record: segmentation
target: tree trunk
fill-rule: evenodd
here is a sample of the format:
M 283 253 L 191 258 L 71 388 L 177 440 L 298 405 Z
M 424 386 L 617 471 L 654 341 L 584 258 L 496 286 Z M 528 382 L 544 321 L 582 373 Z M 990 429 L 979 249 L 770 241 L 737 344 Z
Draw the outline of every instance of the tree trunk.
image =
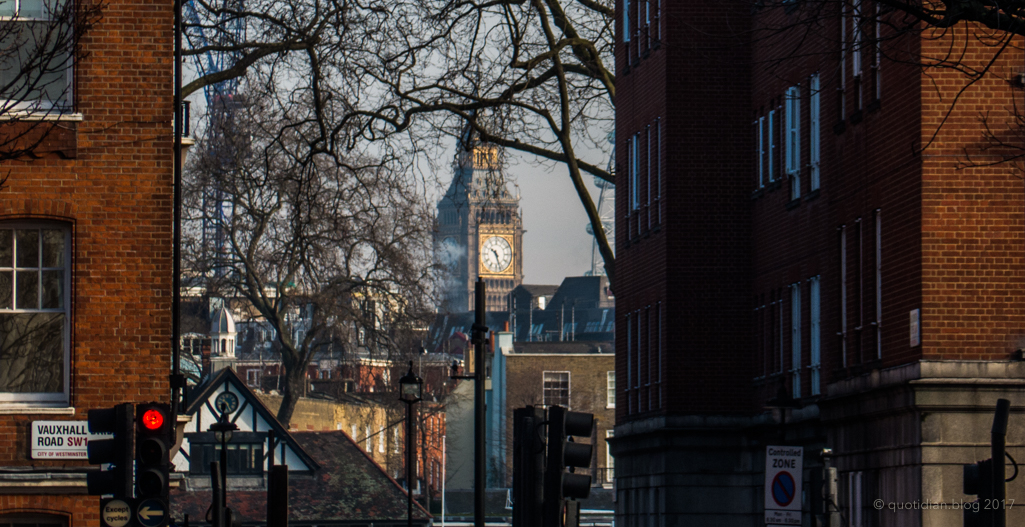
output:
M 305 381 L 304 369 L 300 367 L 292 365 L 284 364 L 285 374 L 285 383 L 282 402 L 277 414 L 278 421 L 288 430 L 293 413 L 296 405 L 302 395 Z

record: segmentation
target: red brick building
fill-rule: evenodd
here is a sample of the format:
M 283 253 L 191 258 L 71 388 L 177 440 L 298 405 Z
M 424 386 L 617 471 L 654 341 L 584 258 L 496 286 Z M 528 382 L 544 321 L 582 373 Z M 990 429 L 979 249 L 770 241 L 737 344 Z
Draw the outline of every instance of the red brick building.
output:
M 49 79 L 52 89 L 34 92 L 24 102 L 28 121 L 42 119 L 50 136 L 30 155 L 0 164 L 5 179 L 0 195 L 0 342 L 0 506 L 0 525 L 98 526 L 98 497 L 86 495 L 84 451 L 43 459 L 30 443 L 34 421 L 86 422 L 88 410 L 125 402 L 168 401 L 171 333 L 173 134 L 172 124 L 173 4 L 148 0 L 113 0 L 105 2 L 101 18 L 80 42 L 84 56 Z M 30 10 L 35 3 L 7 2 L 3 14 L 33 17 L 25 12 L 8 13 L 8 8 Z M 16 16 L 2 24 L 21 23 Z
M 1013 410 L 1025 403 L 1019 391 L 1025 371 L 1015 351 L 1025 346 L 1025 195 L 1020 174 L 999 160 L 979 116 L 988 116 L 990 128 L 1005 135 L 1020 97 L 1021 39 L 1002 53 L 959 31 L 895 36 L 887 23 L 875 24 L 876 2 L 844 3 L 851 12 L 828 11 L 808 26 L 809 10 L 829 2 L 742 2 L 618 0 L 617 7 L 617 354 L 618 400 L 615 439 L 618 521 L 625 525 L 763 525 L 766 445 L 804 446 L 803 525 L 823 506 L 818 493 L 824 448 L 833 449 L 832 465 L 839 469 L 838 506 L 851 525 L 961 525 L 961 510 L 940 507 L 890 511 L 887 503 L 954 503 L 972 499 L 961 492 L 961 465 L 989 457 L 989 432 L 996 398 L 1010 398 Z M 951 48 L 964 66 L 990 69 L 975 83 L 954 69 L 920 67 L 922 57 L 949 57 Z M 1012 428 L 1008 445 L 1025 442 Z M 1007 497 L 1022 497 L 1012 482 Z M 1024 518 L 1011 509 L 1008 524 Z

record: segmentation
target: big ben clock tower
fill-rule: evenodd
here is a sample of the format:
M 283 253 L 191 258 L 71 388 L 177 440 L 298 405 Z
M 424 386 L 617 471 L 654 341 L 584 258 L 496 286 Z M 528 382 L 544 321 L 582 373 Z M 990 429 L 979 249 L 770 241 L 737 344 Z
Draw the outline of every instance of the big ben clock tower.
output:
M 509 193 L 499 159 L 499 150 L 496 146 L 463 140 L 453 165 L 453 179 L 445 195 L 438 204 L 438 232 L 436 242 L 437 261 L 446 267 L 442 310 L 455 313 L 473 310 L 474 282 L 480 277 L 487 283 L 487 311 L 507 311 L 506 295 L 522 283 L 522 220 L 519 210 L 519 198 Z

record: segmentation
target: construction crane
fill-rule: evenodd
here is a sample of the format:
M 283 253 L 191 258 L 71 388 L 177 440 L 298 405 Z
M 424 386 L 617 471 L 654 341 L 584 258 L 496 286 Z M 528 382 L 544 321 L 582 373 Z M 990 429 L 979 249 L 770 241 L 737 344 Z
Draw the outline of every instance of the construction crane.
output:
M 226 71 L 235 65 L 242 55 L 237 45 L 245 41 L 246 33 L 245 19 L 241 14 L 244 6 L 241 0 L 222 0 L 217 7 L 204 13 L 213 16 L 201 17 L 194 2 L 184 2 L 184 33 L 188 49 L 200 51 L 191 55 L 192 62 L 200 78 Z M 204 154 L 218 161 L 213 165 L 224 171 L 231 171 L 235 169 L 237 142 L 225 138 L 225 131 L 234 130 L 234 113 L 242 102 L 238 93 L 239 79 L 235 77 L 204 86 L 206 112 Z M 212 252 L 214 273 L 222 274 L 224 267 L 223 262 L 227 249 L 224 225 L 230 220 L 233 209 L 231 197 L 219 185 L 209 185 L 204 189 L 202 222 L 203 246 Z

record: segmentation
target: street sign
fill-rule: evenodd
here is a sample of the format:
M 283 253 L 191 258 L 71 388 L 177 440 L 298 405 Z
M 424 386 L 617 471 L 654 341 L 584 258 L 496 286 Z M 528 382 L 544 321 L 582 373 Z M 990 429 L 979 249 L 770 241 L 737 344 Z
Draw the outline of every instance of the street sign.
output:
M 104 524 L 110 527 L 123 527 L 127 525 L 131 518 L 131 506 L 126 502 L 119 499 L 111 499 L 101 501 L 101 518 Z
M 766 446 L 765 492 L 765 510 L 764 523 L 768 525 L 802 525 L 802 493 L 803 447 L 779 446 Z
M 87 444 L 89 439 L 98 439 L 109 438 L 112 434 L 89 434 L 87 421 L 33 421 L 31 429 L 31 459 L 87 459 Z
M 160 527 L 164 525 L 168 518 L 168 507 L 162 500 L 153 498 L 144 500 L 139 503 L 137 513 L 138 523 L 144 527 Z

